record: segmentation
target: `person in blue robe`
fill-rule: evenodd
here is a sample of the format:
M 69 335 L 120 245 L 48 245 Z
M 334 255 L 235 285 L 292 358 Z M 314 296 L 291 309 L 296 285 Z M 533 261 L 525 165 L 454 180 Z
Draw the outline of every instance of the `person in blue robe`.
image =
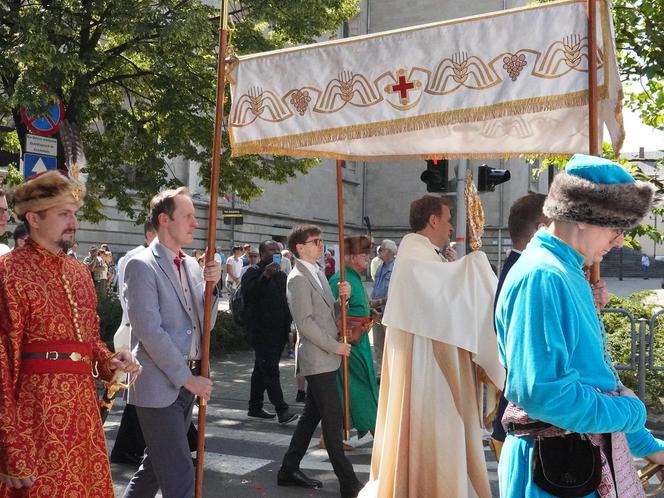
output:
M 607 337 L 593 300 L 592 287 L 586 279 L 583 268 L 599 262 L 610 249 L 623 246 L 623 231 L 636 226 L 658 200 L 654 187 L 648 183 L 638 182 L 620 165 L 601 158 L 577 154 L 568 163 L 564 171 L 556 176 L 544 206 L 544 214 L 553 221 L 550 226 L 539 230 L 507 276 L 496 306 L 496 325 L 501 361 L 507 369 L 505 398 L 532 421 L 540 421 L 565 431 L 584 434 L 624 433 L 631 454 L 664 465 L 664 442 L 655 438 L 645 427 L 647 409 L 633 392 L 621 384 L 607 349 Z M 502 498 L 552 497 L 533 481 L 534 438 L 508 429 L 499 464 L 500 493 Z M 616 476 L 635 473 L 630 458 L 627 463 L 632 469 L 616 469 Z M 596 491 L 586 496 L 600 496 Z M 618 489 L 624 484 L 613 482 Z

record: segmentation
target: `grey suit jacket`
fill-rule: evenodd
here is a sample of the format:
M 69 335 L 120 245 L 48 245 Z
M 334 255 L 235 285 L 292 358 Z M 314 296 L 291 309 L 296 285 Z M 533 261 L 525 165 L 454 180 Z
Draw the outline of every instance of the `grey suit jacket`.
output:
M 338 331 L 336 323 L 339 307 L 324 276 L 322 276 L 322 287 L 315 281 L 313 276 L 301 262 L 296 260 L 295 266 L 289 274 L 287 282 L 287 297 L 290 310 L 298 332 L 298 341 L 296 353 L 296 363 L 299 373 L 303 375 L 313 375 L 338 370 L 342 357 L 335 352 L 338 346 Z
M 143 367 L 143 371 L 129 391 L 128 402 L 137 406 L 159 408 L 168 406 L 176 400 L 180 389 L 192 375 L 187 365 L 186 360 L 190 352 L 192 336 L 195 330 L 201 330 L 203 319 L 203 299 L 205 282 L 202 277 L 200 267 L 194 258 L 187 256 L 183 261 L 183 268 L 187 276 L 191 294 L 188 307 L 175 267 L 169 259 L 165 248 L 156 239 L 149 247 L 132 258 L 127 263 L 124 280 L 126 284 L 125 295 L 133 340 L 138 341 L 135 351 L 138 360 Z M 217 299 L 213 305 L 213 325 L 217 314 Z

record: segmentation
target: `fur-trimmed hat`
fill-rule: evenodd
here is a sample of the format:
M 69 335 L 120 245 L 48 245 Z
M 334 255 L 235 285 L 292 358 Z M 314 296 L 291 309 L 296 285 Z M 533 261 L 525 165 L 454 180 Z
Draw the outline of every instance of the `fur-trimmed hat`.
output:
M 67 176 L 58 170 L 50 170 L 29 179 L 14 190 L 12 196 L 14 206 L 13 210 L 20 219 L 24 220 L 24 215 L 29 211 L 35 212 L 45 210 L 63 203 L 76 203 L 79 207 L 82 206 L 85 193 L 85 187 L 82 183 Z
M 573 222 L 582 222 L 598 226 L 610 228 L 628 229 L 638 225 L 654 205 L 659 204 L 661 199 L 654 186 L 648 182 L 637 181 L 619 164 L 600 157 L 576 154 L 569 160 L 564 172 L 557 175 L 552 184 L 543 208 L 544 213 L 549 219 Z
M 372 247 L 371 239 L 368 237 L 363 235 L 361 236 L 356 236 L 346 237 L 344 241 L 346 255 L 367 254 L 371 253 L 371 245 Z

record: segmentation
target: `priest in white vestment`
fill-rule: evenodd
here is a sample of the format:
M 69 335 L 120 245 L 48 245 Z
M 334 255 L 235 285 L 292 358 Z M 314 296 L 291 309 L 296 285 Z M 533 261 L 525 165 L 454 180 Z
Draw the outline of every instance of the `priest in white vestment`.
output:
M 444 198 L 426 196 L 411 203 L 410 224 L 413 232 L 403 238 L 392 276 L 383 322 L 387 327 L 382 369 L 377 422 L 369 482 L 359 497 L 438 498 L 492 498 L 484 455 L 481 428 L 497 401 L 498 388 L 504 386 L 505 372 L 499 361 L 496 338 L 493 326 L 493 302 L 497 280 L 484 253 L 474 252 L 457 261 L 446 262 L 440 251 L 448 244 L 452 230 L 450 209 Z M 483 383 L 489 387 L 486 398 L 487 406 L 483 406 Z

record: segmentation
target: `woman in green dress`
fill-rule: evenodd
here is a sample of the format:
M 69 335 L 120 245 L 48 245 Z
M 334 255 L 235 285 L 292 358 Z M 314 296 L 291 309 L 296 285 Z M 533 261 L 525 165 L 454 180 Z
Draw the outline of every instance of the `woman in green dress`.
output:
M 351 423 L 358 433 L 358 438 L 363 437 L 369 431 L 373 433 L 376 423 L 378 391 L 374 366 L 368 334 L 364 332 L 358 344 L 353 345 L 349 361 L 349 387 Z M 366 235 L 345 238 L 346 262 L 346 280 L 350 283 L 351 293 L 347 310 L 348 316 L 367 318 L 371 315 L 368 297 L 362 283 L 360 275 L 366 271 L 370 261 L 371 241 Z M 330 284 L 333 294 L 338 298 L 337 285 L 341 276 L 338 271 L 330 279 Z M 337 378 L 339 394 L 342 399 L 342 369 L 340 368 Z

